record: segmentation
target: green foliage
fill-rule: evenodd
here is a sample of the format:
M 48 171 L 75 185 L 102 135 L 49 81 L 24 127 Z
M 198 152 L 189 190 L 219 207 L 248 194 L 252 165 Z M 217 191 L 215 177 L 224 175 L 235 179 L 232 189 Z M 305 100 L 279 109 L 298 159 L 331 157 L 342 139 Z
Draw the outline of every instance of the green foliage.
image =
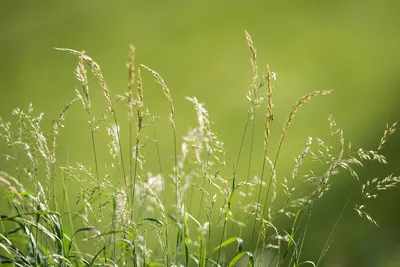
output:
M 270 132 L 274 123 L 273 86 L 276 75 L 267 67 L 266 73 L 260 75 L 257 63 L 257 53 L 250 35 L 246 31 L 246 38 L 251 51 L 253 78 L 247 97 L 249 106 L 244 132 L 232 173 L 226 173 L 224 144 L 212 130 L 209 115 L 203 104 L 193 97 L 187 98 L 196 111 L 198 125 L 181 138 L 177 136 L 175 116 L 179 111 L 175 110 L 170 90 L 163 78 L 155 70 L 143 65 L 136 69 L 134 63 L 134 49 L 131 45 L 128 66 L 129 79 L 127 94 L 114 98 L 97 63 L 83 52 L 63 48 L 58 50 L 73 54 L 79 60 L 75 75 L 82 88 L 76 91 L 77 96 L 62 111 L 49 132 L 43 130 L 41 124 L 42 114 L 35 116 L 31 105 L 27 112 L 17 109 L 12 112 L 17 121 L 15 125 L 0 120 L 1 138 L 10 150 L 0 157 L 4 163 L 12 162 L 16 167 L 15 175 L 0 171 L 0 182 L 3 197 L 9 208 L 8 213 L 0 216 L 0 261 L 3 266 L 200 266 L 320 266 L 337 227 L 352 198 L 357 204 L 353 208 L 359 215 L 378 225 L 366 209 L 365 201 L 377 198 L 378 193 L 396 187 L 400 178 L 391 174 L 383 178 L 368 179 L 365 171 L 359 172 L 360 167 L 366 169 L 372 160 L 384 165 L 388 161 L 380 153 L 387 140 L 398 129 L 399 121 L 387 127 L 376 149 L 345 153 L 345 143 L 343 131 L 337 128 L 335 120 L 329 116 L 330 137 L 337 140 L 337 151 L 320 138 L 308 138 L 306 145 L 297 157 L 290 178 L 277 179 L 277 165 L 282 146 L 295 116 L 302 106 L 316 96 L 329 94 L 329 91 L 315 91 L 304 96 L 293 106 L 282 128 L 275 157 L 270 156 Z M 333 227 L 316 263 L 302 257 L 310 219 L 313 214 L 313 207 L 331 188 L 338 173 L 347 173 L 354 178 L 354 186 Z M 80 102 L 87 115 L 93 154 L 94 170 L 79 163 L 56 163 L 57 139 L 69 108 Z M 157 119 L 149 111 L 144 104 L 141 70 L 149 71 L 161 87 L 169 105 L 169 121 L 172 131 L 173 164 L 160 157 L 157 137 L 151 138 L 147 134 Z M 248 128 L 253 125 L 250 131 L 250 147 L 254 145 L 256 114 L 265 105 L 267 112 L 264 118 L 263 156 L 261 172 L 256 176 L 239 177 L 237 170 L 243 156 L 242 150 Z M 107 104 L 100 119 L 95 119 L 87 73 L 90 69 L 102 88 Z M 123 150 L 122 130 L 118 122 L 116 106 L 123 102 L 127 105 L 129 131 L 129 152 Z M 100 130 L 106 130 L 110 137 L 109 148 L 110 161 L 100 162 L 96 136 Z M 155 142 L 158 162 L 146 162 L 146 146 Z M 72 200 L 68 183 L 71 179 L 78 183 L 76 201 Z M 159 172 L 155 175 L 149 172 L 149 165 L 158 166 Z M 252 168 L 252 158 L 250 153 L 247 168 Z M 233 252 L 230 245 L 237 243 L 237 248 Z M 165 174 L 165 166 L 169 166 L 171 171 Z M 174 193 L 172 198 L 169 189 L 172 185 Z M 135 99 L 133 87 L 137 87 Z

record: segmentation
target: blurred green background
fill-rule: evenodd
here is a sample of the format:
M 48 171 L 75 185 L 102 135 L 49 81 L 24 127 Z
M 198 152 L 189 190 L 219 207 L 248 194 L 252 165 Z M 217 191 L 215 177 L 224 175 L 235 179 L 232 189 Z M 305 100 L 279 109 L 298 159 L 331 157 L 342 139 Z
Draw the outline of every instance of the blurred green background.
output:
M 300 1 L 118 1 L 3 1 L 0 5 L 0 115 L 5 119 L 11 119 L 11 109 L 18 107 L 26 109 L 32 102 L 36 111 L 45 113 L 44 125 L 50 126 L 51 121 L 75 95 L 74 86 L 80 88 L 73 73 L 77 61 L 74 56 L 56 51 L 52 47 L 66 47 L 85 51 L 99 63 L 113 94 L 121 94 L 126 90 L 128 45 L 133 43 L 136 48 L 136 63 L 143 63 L 159 72 L 170 87 L 176 106 L 178 136 L 185 133 L 189 126 L 195 126 L 195 112 L 186 112 L 192 107 L 183 97 L 195 96 L 205 103 L 215 124 L 214 129 L 225 143 L 228 151 L 227 162 L 230 167 L 236 157 L 247 111 L 247 102 L 244 96 L 249 89 L 252 75 L 249 52 L 244 35 L 244 29 L 251 34 L 258 52 L 260 71 L 264 72 L 267 62 L 277 74 L 274 99 L 276 111 L 272 140 L 278 140 L 280 129 L 292 106 L 300 97 L 313 90 L 333 90 L 331 96 L 314 99 L 301 110 L 291 128 L 282 152 L 280 166 L 284 168 L 293 164 L 293 159 L 305 143 L 308 136 L 326 135 L 328 129 L 327 116 L 332 113 L 344 131 L 346 139 L 352 142 L 354 148 L 375 149 L 387 124 L 399 119 L 400 79 L 399 71 L 400 23 L 400 2 L 395 0 Z M 381 226 L 378 228 L 359 218 L 350 208 L 338 228 L 324 266 L 400 266 L 399 215 L 400 188 L 384 193 L 368 209 Z M 58 151 L 60 163 L 78 161 L 91 164 L 92 155 L 83 109 L 76 104 L 67 116 Z M 314 261 L 320 251 L 346 196 L 346 187 L 349 177 L 344 177 L 341 187 L 331 192 L 316 209 L 322 216 L 314 219 L 306 253 Z M 154 115 L 160 115 L 166 121 L 168 107 L 159 87 L 147 72 L 144 76 L 145 103 Z M 400 154 L 398 150 L 400 139 L 397 134 L 384 150 L 391 165 L 380 169 L 369 168 L 365 175 L 399 173 Z M 163 124 L 159 123 L 161 151 L 168 151 L 170 135 L 161 135 Z M 99 89 L 94 95 L 93 103 L 105 103 Z M 262 137 L 262 121 L 257 125 L 258 137 Z M 97 87 L 96 81 L 91 79 L 92 91 Z M 256 150 L 255 157 L 262 155 L 262 151 Z M 255 166 L 254 173 L 260 169 Z

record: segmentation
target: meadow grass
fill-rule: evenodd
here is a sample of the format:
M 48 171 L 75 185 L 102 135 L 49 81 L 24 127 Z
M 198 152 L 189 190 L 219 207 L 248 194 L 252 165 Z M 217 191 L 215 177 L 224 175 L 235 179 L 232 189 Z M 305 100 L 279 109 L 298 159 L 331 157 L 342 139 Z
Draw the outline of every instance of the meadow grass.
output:
M 212 130 L 212 124 L 205 106 L 194 97 L 187 97 L 197 115 L 197 125 L 181 137 L 177 136 L 176 113 L 171 91 L 159 73 L 144 65 L 135 66 L 135 49 L 130 45 L 127 93 L 115 96 L 111 92 L 98 64 L 84 52 L 63 48 L 56 49 L 71 54 L 77 58 L 75 76 L 82 88 L 75 89 L 76 97 L 62 111 L 54 121 L 50 130 L 45 132 L 40 124 L 44 114 L 35 115 L 31 104 L 26 112 L 18 108 L 12 112 L 17 121 L 13 124 L 0 119 L 1 137 L 8 150 L 1 155 L 2 164 L 14 165 L 15 173 L 0 172 L 1 193 L 8 208 L 7 213 L 0 216 L 0 261 L 3 266 L 258 266 L 321 266 L 336 229 L 346 210 L 352 209 L 373 224 L 379 225 L 367 211 L 366 203 L 383 191 L 397 186 L 400 177 L 390 174 L 383 178 L 368 178 L 366 170 L 370 162 L 387 163 L 381 152 L 390 136 L 394 134 L 400 123 L 388 125 L 376 149 L 352 151 L 347 148 L 343 133 L 331 115 L 328 121 L 331 139 L 337 144 L 333 146 L 320 138 L 308 138 L 303 149 L 296 157 L 290 176 L 278 179 L 277 168 L 282 147 L 295 117 L 303 105 L 315 97 L 327 95 L 330 91 L 314 91 L 302 97 L 292 108 L 282 127 L 278 144 L 271 144 L 270 137 L 274 122 L 274 106 L 273 102 L 275 74 L 267 64 L 265 73 L 260 73 L 255 45 L 247 31 L 245 35 L 250 50 L 253 76 L 247 96 L 249 104 L 243 132 L 233 164 L 225 162 L 224 144 Z M 336 181 L 332 178 L 339 173 L 347 173 L 353 177 L 356 185 L 349 195 L 316 259 L 305 259 L 303 254 L 310 218 L 319 214 L 313 214 L 313 208 Z M 79 163 L 56 163 L 58 138 L 70 107 L 81 103 L 88 120 L 87 133 L 90 137 L 93 157 L 93 166 L 89 167 Z M 157 135 L 152 129 L 157 117 L 152 115 L 145 105 L 142 71 L 150 72 L 160 86 L 169 105 L 169 121 L 172 140 L 172 164 L 161 156 Z M 94 115 L 88 76 L 89 70 L 102 88 L 106 101 L 103 115 L 97 120 Z M 256 120 L 264 120 L 264 131 L 262 164 L 256 175 L 252 176 Z M 98 152 L 99 143 L 97 137 L 100 130 L 109 134 L 109 161 L 100 162 Z M 125 105 L 127 112 L 128 140 L 123 140 L 119 120 L 122 116 L 117 113 L 116 105 Z M 145 162 L 148 144 L 155 144 L 156 162 Z M 72 179 L 80 185 L 77 195 L 70 194 L 69 183 Z M 238 166 L 247 161 L 246 175 L 238 175 Z M 247 143 L 250 148 L 248 157 L 244 156 L 243 148 Z M 258 119 L 260 107 L 265 107 L 266 114 Z M 270 152 L 270 145 L 278 145 L 275 154 Z M 159 170 L 155 175 L 149 172 L 150 166 Z M 123 151 L 123 143 L 128 144 L 129 151 Z

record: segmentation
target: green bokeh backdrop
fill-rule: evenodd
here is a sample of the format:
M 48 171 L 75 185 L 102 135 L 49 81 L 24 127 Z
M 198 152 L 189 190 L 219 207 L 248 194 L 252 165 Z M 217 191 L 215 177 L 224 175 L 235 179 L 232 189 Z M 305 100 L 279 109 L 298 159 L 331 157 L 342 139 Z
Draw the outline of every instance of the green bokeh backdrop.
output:
M 290 167 L 308 136 L 325 135 L 328 129 L 327 116 L 332 113 L 345 132 L 345 138 L 352 141 L 353 147 L 375 148 L 386 124 L 399 119 L 400 79 L 398 63 L 400 59 L 400 21 L 398 17 L 400 2 L 395 0 L 371 1 L 186 1 L 72 1 L 3 1 L 0 6 L 0 115 L 5 119 L 11 119 L 11 110 L 16 107 L 25 108 L 32 102 L 36 111 L 45 113 L 44 125 L 50 126 L 51 121 L 75 95 L 73 88 L 79 86 L 73 74 L 77 58 L 57 51 L 52 47 L 66 47 L 85 51 L 99 63 L 112 92 L 121 94 L 126 90 L 127 78 L 126 62 L 129 44 L 134 44 L 137 52 L 136 62 L 145 64 L 156 70 L 163 76 L 171 90 L 176 105 L 178 137 L 195 124 L 195 112 L 186 112 L 192 107 L 183 97 L 195 96 L 205 103 L 215 124 L 214 129 L 225 143 L 228 151 L 227 161 L 230 166 L 236 156 L 248 105 L 243 95 L 249 90 L 252 76 L 249 51 L 244 36 L 244 29 L 251 34 L 258 52 L 260 69 L 264 71 L 267 62 L 277 74 L 275 100 L 276 114 L 274 140 L 279 136 L 280 128 L 294 103 L 303 95 L 313 90 L 333 90 L 332 95 L 313 100 L 297 116 L 283 149 L 281 168 Z M 400 266 L 399 220 L 398 209 L 400 189 L 394 189 L 378 199 L 369 209 L 381 226 L 377 229 L 350 210 L 338 229 L 326 261 L 326 266 Z M 83 162 L 90 165 L 92 156 L 86 122 L 81 107 L 73 107 L 67 117 L 66 126 L 59 148 L 59 162 Z M 308 255 L 312 258 L 319 253 L 345 198 L 346 182 L 342 182 L 343 188 L 337 188 L 317 208 L 322 217 L 313 221 L 314 233 L 310 235 Z M 149 74 L 144 74 L 146 104 L 154 115 L 161 115 L 166 122 L 168 107 L 160 89 Z M 398 149 L 400 140 L 398 136 L 392 139 L 385 151 L 392 166 L 378 170 L 370 168 L 366 175 L 400 173 Z M 160 135 L 161 150 L 167 155 L 170 148 L 169 135 Z M 105 103 L 97 84 L 92 79 L 92 90 L 98 89 L 92 101 L 101 105 Z M 262 138 L 262 121 L 257 125 L 259 132 L 258 137 Z M 168 125 L 159 123 L 159 132 Z M 261 156 L 262 151 L 256 151 L 255 157 Z

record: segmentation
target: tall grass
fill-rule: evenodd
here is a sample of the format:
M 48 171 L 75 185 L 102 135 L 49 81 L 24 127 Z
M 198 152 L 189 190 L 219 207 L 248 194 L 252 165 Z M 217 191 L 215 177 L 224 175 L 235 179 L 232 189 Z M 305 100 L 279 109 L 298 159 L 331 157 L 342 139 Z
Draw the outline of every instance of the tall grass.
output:
M 378 193 L 395 187 L 400 181 L 400 177 L 390 174 L 383 178 L 369 178 L 366 170 L 370 162 L 387 163 L 381 152 L 389 137 L 395 133 L 400 124 L 396 122 L 387 126 L 376 149 L 347 151 L 343 132 L 331 116 L 328 121 L 331 138 L 336 144 L 336 149 L 319 138 L 308 138 L 295 160 L 290 176 L 278 179 L 277 168 L 283 145 L 295 116 L 314 97 L 327 95 L 330 91 L 315 91 L 302 97 L 293 106 L 281 130 L 274 124 L 274 83 L 276 75 L 267 64 L 265 73 L 260 73 L 255 46 L 250 34 L 245 35 L 250 50 L 253 76 L 247 97 L 249 106 L 242 136 L 238 144 L 238 152 L 232 170 L 226 162 L 224 144 L 212 130 L 212 124 L 205 106 L 194 97 L 187 97 L 197 115 L 197 125 L 181 137 L 177 136 L 175 115 L 183 111 L 175 110 L 171 90 L 158 72 L 144 65 L 135 65 L 135 47 L 130 46 L 127 90 L 125 94 L 114 96 L 107 85 L 98 63 L 83 52 L 64 48 L 56 48 L 77 57 L 76 77 L 81 86 L 80 90 L 76 89 L 76 98 L 71 101 L 54 121 L 50 131 L 44 131 L 41 124 L 43 114 L 36 115 L 31 104 L 26 112 L 18 108 L 12 112 L 17 121 L 13 124 L 0 119 L 1 137 L 8 150 L 1 155 L 2 166 L 14 165 L 15 173 L 0 172 L 0 183 L 7 212 L 0 217 L 0 261 L 3 266 L 225 266 L 321 266 L 344 212 L 354 203 L 353 210 L 373 224 L 379 225 L 368 212 L 366 202 L 378 197 Z M 305 259 L 303 254 L 310 218 L 319 215 L 314 213 L 314 206 L 336 182 L 335 177 L 339 172 L 354 177 L 354 187 L 343 206 L 317 259 Z M 90 168 L 79 163 L 56 163 L 56 148 L 69 107 L 81 103 L 87 117 L 93 155 L 93 164 Z M 169 120 L 172 139 L 171 152 L 173 164 L 161 156 L 156 130 L 151 130 L 156 119 L 145 106 L 142 72 L 149 71 L 158 83 L 169 105 Z M 101 118 L 95 119 L 87 71 L 92 72 L 103 91 L 107 103 Z M 254 167 L 255 131 L 256 120 L 265 121 L 261 170 Z M 104 130 L 109 134 L 109 161 L 100 162 L 98 152 L 98 132 Z M 128 123 L 128 140 L 121 140 L 122 130 L 115 106 L 126 103 Z M 155 144 L 156 162 L 147 162 L 143 151 L 148 144 Z M 275 153 L 270 152 L 271 130 L 282 132 Z M 76 198 L 69 193 L 69 182 L 80 184 Z M 238 167 L 246 161 L 246 176 L 238 176 Z M 175 193 L 172 203 L 168 197 L 170 185 Z M 158 165 L 159 173 L 153 174 L 148 171 Z M 243 151 L 245 144 L 250 148 L 247 158 Z M 129 155 L 123 152 L 124 145 L 129 146 Z M 267 113 L 262 117 L 258 116 L 264 109 Z

